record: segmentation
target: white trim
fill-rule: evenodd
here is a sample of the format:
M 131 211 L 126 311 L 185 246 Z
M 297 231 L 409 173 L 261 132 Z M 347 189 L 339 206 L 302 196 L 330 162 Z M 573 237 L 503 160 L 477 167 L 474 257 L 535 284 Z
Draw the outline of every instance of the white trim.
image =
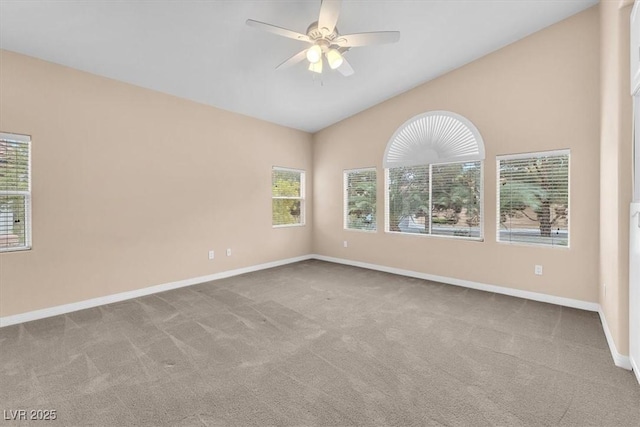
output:
M 570 149 L 558 149 L 558 150 L 518 153 L 512 154 L 496 155 L 496 160 L 514 160 L 521 159 L 538 158 L 545 157 L 560 156 L 565 155 L 570 156 Z
M 26 322 L 68 313 L 80 310 L 113 303 L 184 287 L 216 280 L 230 277 L 307 260 L 313 258 L 312 254 L 297 257 L 231 270 L 193 278 L 176 281 L 120 293 L 52 307 L 9 316 L 0 317 L 0 327 L 3 327 Z
M 347 172 L 351 173 L 358 172 L 366 172 L 373 171 L 377 172 L 377 167 L 375 166 L 371 166 L 369 167 L 365 167 L 349 169 L 343 169 L 343 173 L 347 173 Z
M 638 28 L 638 21 L 640 21 L 640 2 L 635 1 L 630 16 L 630 76 L 631 80 L 630 85 L 631 91 L 631 95 L 637 95 L 640 91 L 640 31 Z
M 28 157 L 28 190 L 29 194 L 25 198 L 25 223 L 25 247 L 31 249 L 32 245 L 32 183 L 33 179 L 32 166 L 32 140 L 29 135 L 29 139 L 27 143 Z
M 635 202 L 630 204 L 629 249 L 629 332 L 629 358 L 635 374 L 640 383 L 640 372 L 638 364 L 640 360 L 640 202 Z
M 597 303 L 556 296 L 487 284 L 425 273 L 357 261 L 314 254 L 312 258 L 324 261 L 331 262 L 363 268 L 432 281 L 484 291 L 507 295 L 531 300 L 553 304 L 595 312 L 599 310 L 599 304 Z
M 305 223 L 294 223 L 290 224 L 286 224 L 272 225 L 272 228 L 276 229 L 279 228 L 298 227 L 302 227 L 306 225 Z
M 484 241 L 485 239 L 484 231 L 485 219 L 485 189 L 484 185 L 485 179 L 485 169 L 484 165 L 485 161 L 484 160 L 480 162 L 480 210 L 479 208 L 480 216 L 480 225 L 479 223 L 481 240 Z
M 30 191 L 17 191 L 11 190 L 13 191 L 5 190 L 0 190 L 0 195 L 5 195 L 9 196 L 13 195 L 24 196 L 28 196 L 30 195 Z
M 28 251 L 32 249 L 32 247 L 30 246 L 17 246 L 13 247 L 8 247 L 0 248 L 0 253 L 8 253 L 17 252 Z
M 628 356 L 625 356 L 619 353 L 616 346 L 608 326 L 605 315 L 601 307 L 598 307 L 598 313 L 600 317 L 602 325 L 609 348 L 615 365 L 624 369 L 631 370 L 632 368 L 631 362 Z
M 389 232 L 390 228 L 390 216 L 389 212 L 390 208 L 389 187 L 389 178 L 390 168 L 384 168 L 384 181 L 383 185 L 384 195 L 384 227 L 383 232 Z
M 10 133 L 0 132 L 0 140 L 3 140 L 11 142 L 27 142 L 27 143 L 31 142 L 31 136 L 29 135 Z
M 18 252 L 28 251 L 32 250 L 32 246 L 7 246 L 9 247 L 0 248 L 0 253 L 5 254 L 9 253 Z
M 454 239 L 462 241 L 470 241 L 483 242 L 485 237 L 474 237 L 460 236 L 437 234 L 431 234 L 415 232 L 389 231 L 385 231 L 385 233 L 391 235 L 414 236 L 421 238 L 447 239 Z
M 639 367 L 633 358 L 630 357 L 629 359 L 631 367 L 632 370 L 639 384 L 640 384 L 640 369 Z
M 301 173 L 305 173 L 305 170 L 303 169 L 292 168 L 286 167 L 274 166 L 273 165 L 272 170 L 282 171 L 297 172 Z
M 597 303 L 539 293 L 504 287 L 463 280 L 385 266 L 314 254 L 312 258 L 324 261 L 331 262 L 363 268 L 411 277 L 479 290 L 517 297 L 547 303 L 590 311 L 599 313 L 606 339 L 615 365 L 628 370 L 632 370 L 632 362 L 628 356 L 621 355 L 618 351 L 613 340 L 600 305 Z M 635 365 L 635 374 L 640 384 L 640 369 Z
M 433 184 L 432 164 L 429 164 L 428 177 L 428 189 L 429 193 L 428 208 L 429 209 L 428 216 L 428 235 L 432 235 L 433 222 L 433 189 L 432 182 Z
M 302 261 L 313 259 L 347 265 L 448 284 L 548 303 L 580 309 L 599 313 L 603 328 L 615 365 L 625 369 L 633 369 L 640 383 L 640 370 L 630 358 L 619 353 L 613 340 L 600 305 L 597 303 L 509 288 L 424 273 L 368 263 L 314 254 L 302 256 L 221 272 L 205 276 L 182 280 L 87 300 L 4 317 L 0 317 L 0 327 L 8 326 L 68 313 L 80 310 L 117 302 L 198 284 Z
M 632 140 L 632 188 L 633 202 L 640 202 L 640 91 L 633 97 L 633 101 Z M 639 84 L 640 82 L 640 75 L 639 77 Z

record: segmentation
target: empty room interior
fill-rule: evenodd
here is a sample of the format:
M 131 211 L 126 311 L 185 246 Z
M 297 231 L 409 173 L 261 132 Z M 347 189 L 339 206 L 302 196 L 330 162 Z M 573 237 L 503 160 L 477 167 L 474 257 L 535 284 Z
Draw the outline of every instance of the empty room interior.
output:
M 631 0 L 305 1 L 0 1 L 0 425 L 141 426 L 303 425 L 336 426 L 639 426 L 640 420 L 640 131 L 640 7 Z

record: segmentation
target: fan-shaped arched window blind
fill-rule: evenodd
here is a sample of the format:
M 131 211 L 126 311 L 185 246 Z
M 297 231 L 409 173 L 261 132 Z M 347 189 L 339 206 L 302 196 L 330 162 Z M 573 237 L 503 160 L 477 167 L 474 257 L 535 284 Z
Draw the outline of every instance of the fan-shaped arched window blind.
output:
M 485 156 L 484 143 L 478 130 L 469 120 L 455 113 L 447 111 L 431 111 L 411 118 L 396 130 L 386 147 L 383 164 L 385 168 L 434 164 L 441 163 L 460 162 L 484 160 Z

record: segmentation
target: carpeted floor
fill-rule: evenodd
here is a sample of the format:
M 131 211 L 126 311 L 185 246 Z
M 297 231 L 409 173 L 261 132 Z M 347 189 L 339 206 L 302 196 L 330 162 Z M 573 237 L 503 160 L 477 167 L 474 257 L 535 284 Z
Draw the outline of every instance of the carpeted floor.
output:
M 122 426 L 305 425 L 424 425 L 513 425 L 640 426 L 640 388 L 632 373 L 614 366 L 597 313 L 593 313 L 319 261 L 308 261 L 29 323 L 0 329 L 0 409 L 6 419 L 17 409 L 56 410 L 56 423 L 40 421 L 36 425 Z M 14 423 L 3 419 L 0 426 Z

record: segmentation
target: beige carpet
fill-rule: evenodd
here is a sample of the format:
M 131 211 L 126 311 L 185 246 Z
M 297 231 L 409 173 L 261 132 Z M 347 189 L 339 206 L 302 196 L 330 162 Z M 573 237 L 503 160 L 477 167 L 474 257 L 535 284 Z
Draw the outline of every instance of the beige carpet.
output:
M 483 426 L 553 425 L 640 426 L 640 388 L 631 372 L 614 367 L 597 314 L 478 291 L 318 261 L 308 261 L 15 326 L 0 329 L 0 409 L 6 417 L 17 409 L 56 410 L 56 423 L 40 421 L 33 425 L 123 426 L 316 425 Z M 0 425 L 21 424 L 1 419 Z

